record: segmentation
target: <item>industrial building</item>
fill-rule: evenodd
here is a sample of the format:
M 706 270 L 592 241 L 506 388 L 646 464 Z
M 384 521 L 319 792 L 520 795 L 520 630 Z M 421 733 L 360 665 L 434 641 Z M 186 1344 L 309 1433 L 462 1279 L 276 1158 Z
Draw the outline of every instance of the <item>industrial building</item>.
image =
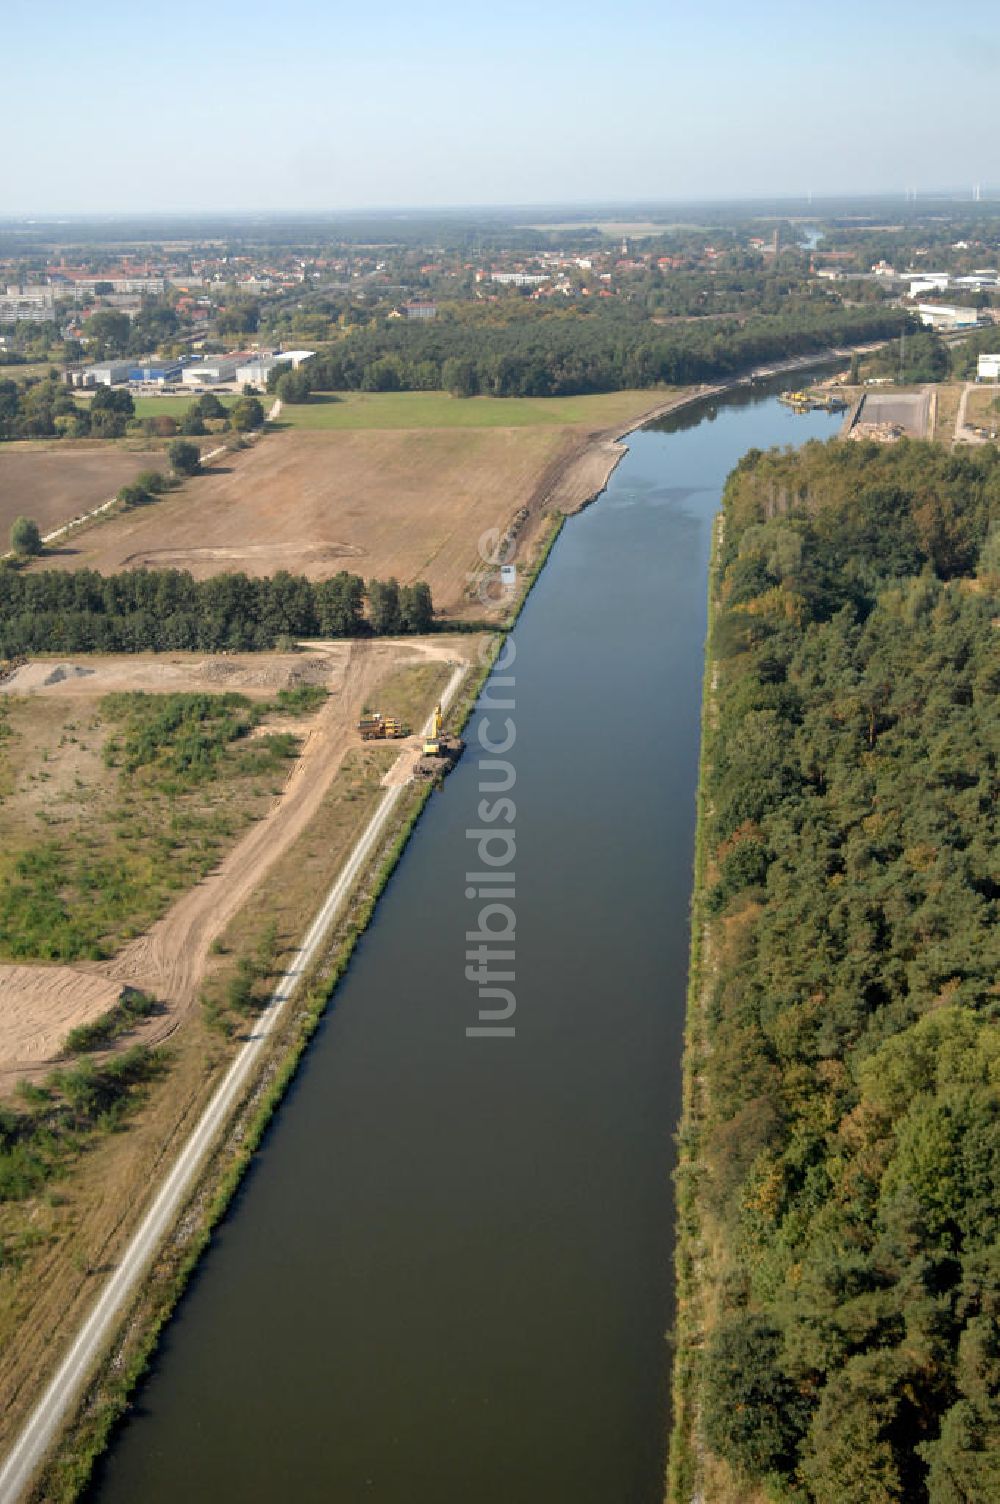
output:
M 909 280 L 909 297 L 915 298 L 926 292 L 943 292 L 947 290 L 951 281 L 950 273 L 941 273 L 927 272 Z
M 184 367 L 182 374 L 183 385 L 200 388 L 230 383 L 264 386 L 274 366 L 286 362 L 296 367 L 313 355 L 314 351 L 296 350 L 272 354 L 260 351 L 238 351 L 207 357 L 201 361 Z
M 266 387 L 268 376 L 278 363 L 274 356 L 266 355 L 260 355 L 254 357 L 236 368 L 235 379 L 240 385 L 249 385 L 261 388 Z
M 994 269 L 983 269 L 970 275 L 956 277 L 953 281 L 953 286 L 967 291 L 978 292 L 995 290 L 1000 284 L 1000 274 Z
M 235 381 L 238 367 L 252 360 L 253 356 L 248 352 L 237 352 L 231 354 L 208 357 L 200 361 L 184 367 L 182 374 L 182 384 L 194 387 L 207 387 Z
M 284 364 L 296 368 L 315 353 L 307 350 L 270 353 L 263 352 L 250 356 L 236 369 L 235 378 L 238 384 L 265 388 L 272 370 Z
M 951 305 L 925 304 L 918 304 L 916 310 L 922 324 L 927 327 L 944 331 L 975 327 L 980 320 L 976 309 Z
M 128 367 L 127 379 L 130 383 L 161 386 L 180 381 L 183 367 L 178 359 L 173 361 L 153 361 Z
M 74 379 L 73 384 L 88 387 L 103 385 L 111 386 L 127 382 L 129 378 L 130 362 L 123 360 L 105 362 L 86 367 L 82 372 L 73 373 Z
M 1000 381 L 1000 352 L 997 353 L 983 353 L 978 356 L 977 371 L 977 381 Z

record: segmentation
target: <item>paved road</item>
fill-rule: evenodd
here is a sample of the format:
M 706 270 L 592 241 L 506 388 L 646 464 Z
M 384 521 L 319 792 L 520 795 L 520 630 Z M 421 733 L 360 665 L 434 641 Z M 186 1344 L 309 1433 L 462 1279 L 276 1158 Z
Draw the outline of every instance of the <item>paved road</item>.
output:
M 333 920 L 382 835 L 405 788 L 405 782 L 388 788 L 326 897 L 289 969 L 284 973 L 253 1033 L 238 1053 L 149 1208 L 117 1267 L 111 1273 L 97 1302 L 72 1343 L 38 1405 L 15 1442 L 0 1471 L 0 1504 L 17 1504 L 66 1421 L 96 1363 L 113 1336 L 117 1322 L 194 1187 L 204 1161 L 248 1085 L 261 1056 L 302 976 L 317 958 Z M 449 707 L 467 671 L 464 665 L 456 668 L 441 698 L 442 708 Z M 430 734 L 430 719 L 423 734 Z

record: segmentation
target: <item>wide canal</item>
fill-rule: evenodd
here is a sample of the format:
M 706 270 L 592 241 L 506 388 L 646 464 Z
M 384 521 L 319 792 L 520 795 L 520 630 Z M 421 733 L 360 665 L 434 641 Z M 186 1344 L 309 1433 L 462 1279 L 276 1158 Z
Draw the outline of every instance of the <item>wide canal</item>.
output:
M 489 711 L 493 738 L 512 717 L 516 850 L 513 1037 L 467 1037 L 479 1007 L 465 954 L 481 903 L 466 897 L 466 872 L 482 868 L 468 830 L 482 827 L 477 713 L 466 732 L 471 749 L 421 821 L 331 1008 L 233 1206 L 163 1338 L 154 1366 L 100 1469 L 90 1497 L 102 1504 L 287 1501 L 312 1504 L 657 1504 L 662 1494 L 670 1361 L 673 1135 L 678 1124 L 708 555 L 724 477 L 747 449 L 831 436 L 839 418 L 790 414 L 774 397 L 788 379 L 702 403 L 637 434 L 600 501 L 568 522 L 516 627 L 511 711 Z

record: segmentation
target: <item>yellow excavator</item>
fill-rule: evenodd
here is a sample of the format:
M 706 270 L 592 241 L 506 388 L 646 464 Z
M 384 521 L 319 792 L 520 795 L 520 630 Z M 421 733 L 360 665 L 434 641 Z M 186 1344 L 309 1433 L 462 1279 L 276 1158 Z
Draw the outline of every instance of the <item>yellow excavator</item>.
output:
M 432 722 L 431 733 L 424 742 L 423 751 L 424 756 L 439 756 L 441 752 L 441 742 L 443 722 L 443 716 L 440 702 L 435 708 Z

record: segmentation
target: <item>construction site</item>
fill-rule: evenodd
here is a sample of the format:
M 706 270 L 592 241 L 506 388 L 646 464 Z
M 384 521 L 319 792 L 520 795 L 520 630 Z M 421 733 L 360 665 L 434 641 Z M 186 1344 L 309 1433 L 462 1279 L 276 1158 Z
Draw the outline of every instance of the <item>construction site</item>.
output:
M 409 767 L 413 776 L 439 778 L 453 767 L 464 749 L 464 741 L 458 736 L 446 736 L 444 730 L 444 715 L 442 705 L 439 701 L 429 719 L 425 736 L 414 737 L 409 726 L 397 717 L 376 711 L 365 714 L 358 720 L 357 729 L 363 742 L 399 741 L 405 744 L 400 757 L 400 767 Z
M 904 437 L 919 439 L 929 437 L 932 429 L 934 396 L 930 390 L 911 392 L 889 391 L 865 392 L 850 414 L 845 436 L 853 442 L 872 441 L 882 443 L 893 443 Z

